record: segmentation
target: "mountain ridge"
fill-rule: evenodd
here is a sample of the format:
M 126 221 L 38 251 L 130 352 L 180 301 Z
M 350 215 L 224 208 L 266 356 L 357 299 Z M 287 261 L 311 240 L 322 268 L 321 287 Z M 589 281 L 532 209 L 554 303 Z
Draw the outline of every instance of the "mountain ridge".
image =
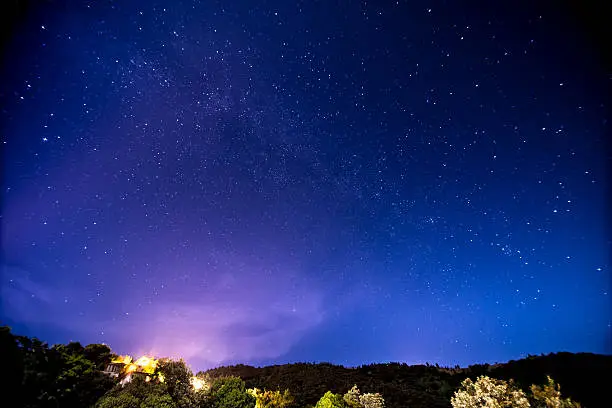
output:
M 241 364 L 218 367 L 202 371 L 198 374 L 215 378 L 229 376 L 237 376 L 243 379 L 249 387 L 272 389 L 289 389 L 299 401 L 312 405 L 328 390 L 337 393 L 344 393 L 355 384 L 364 392 L 379 392 L 384 396 L 387 408 L 414 407 L 450 407 L 450 398 L 465 378 L 475 378 L 481 375 L 507 380 L 513 379 L 522 389 L 527 390 L 531 384 L 544 384 L 548 375 L 561 385 L 563 394 L 582 403 L 585 408 L 607 407 L 610 401 L 606 387 L 612 383 L 612 355 L 588 353 L 557 352 L 514 360 L 503 363 L 487 364 L 474 364 L 467 367 L 443 367 L 429 364 L 409 365 L 405 363 L 376 363 L 354 367 L 346 367 L 329 363 L 292 363 L 258 367 Z

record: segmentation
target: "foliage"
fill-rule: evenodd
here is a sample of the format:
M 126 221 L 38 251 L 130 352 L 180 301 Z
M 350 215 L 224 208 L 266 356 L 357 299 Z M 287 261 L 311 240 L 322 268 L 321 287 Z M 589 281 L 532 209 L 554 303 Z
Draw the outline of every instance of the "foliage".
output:
M 114 381 L 101 373 L 96 364 L 102 361 L 103 357 L 96 361 L 89 360 L 86 350 L 101 350 L 108 347 L 101 345 L 95 345 L 88 349 L 77 343 L 72 343 L 50 347 L 45 343 L 35 338 L 13 335 L 8 327 L 0 327 L 0 343 L 2 347 L 2 362 L 8 364 L 3 369 L 11 369 L 7 385 L 9 391 L 5 394 L 14 405 L 27 408 L 65 407 L 69 408 L 76 407 L 91 406 L 114 385 Z
M 363 408 L 384 408 L 384 400 L 382 396 L 378 393 L 365 393 L 360 396 L 359 400 Z
M 531 384 L 541 384 L 546 382 L 547 374 L 562 384 L 564 396 L 578 401 L 587 408 L 606 407 L 601 401 L 609 401 L 607 391 L 612 381 L 612 356 L 587 353 L 569 353 L 563 352 L 510 361 L 502 364 L 488 364 L 474 365 L 466 368 L 454 367 L 437 367 L 433 365 L 410 365 L 402 363 L 373 364 L 350 368 L 324 363 L 299 363 L 262 367 L 258 368 L 244 365 L 226 366 L 208 370 L 204 373 L 213 378 L 224 376 L 240 376 L 249 388 L 272 389 L 289 389 L 295 397 L 297 406 L 315 405 L 326 391 L 345 394 L 355 383 L 365 392 L 378 392 L 384 396 L 386 408 L 450 408 L 450 399 L 466 377 L 474 379 L 481 375 L 507 380 L 514 379 L 516 385 L 527 391 Z
M 561 396 L 560 387 L 549 375 L 547 378 L 548 383 L 542 386 L 532 385 L 531 388 L 532 399 L 534 402 L 534 406 L 540 408 L 580 408 L 580 404 L 571 400 L 570 398 L 563 399 Z
M 475 383 L 470 378 L 463 380 L 461 389 L 457 390 L 451 400 L 452 408 L 528 408 L 530 405 L 525 393 L 514 385 L 503 380 L 499 380 L 485 376 L 480 376 Z
M 385 408 L 384 400 L 380 393 L 366 393 L 362 394 L 356 384 L 351 389 L 344 394 L 343 399 L 347 407 L 352 408 Z
M 164 382 L 168 393 L 174 402 L 179 407 L 189 407 L 195 405 L 195 395 L 191 383 L 191 379 L 193 375 L 192 371 L 187 366 L 183 360 L 179 360 L 161 359 L 159 365 L 157 372 L 163 376 Z
M 158 396 L 169 395 L 167 385 L 163 383 L 155 381 L 148 381 L 141 377 L 136 377 L 124 385 L 117 385 L 114 389 L 112 393 L 118 394 L 125 393 L 132 395 L 142 401 L 143 400 L 152 395 Z
M 454 408 L 469 408 L 483 407 L 494 408 L 503 407 L 522 408 L 526 407 L 547 408 L 580 408 L 580 404 L 571 400 L 570 398 L 563 399 L 561 396 L 560 387 L 549 375 L 547 378 L 547 384 L 542 386 L 534 385 L 530 386 L 531 394 L 528 396 L 521 390 L 516 387 L 512 381 L 508 382 L 487 377 L 488 376 L 480 376 L 476 382 L 472 382 L 469 378 L 463 381 L 461 389 L 457 391 L 451 401 Z
M 343 398 L 347 405 L 351 408 L 359 408 L 362 406 L 360 400 L 360 396 L 361 396 L 359 388 L 355 384 L 351 389 L 344 394 Z
M 335 394 L 328 390 L 321 399 L 316 404 L 315 408 L 345 408 L 349 405 L 344 401 L 343 396 L 339 394 Z
M 3 325 L 0 329 L 0 350 L 4 371 L 11 374 L 3 376 L 3 386 L 5 390 L 3 393 L 3 399 L 10 401 L 22 401 L 22 380 L 24 376 L 24 361 L 19 348 L 19 344 L 16 336 L 12 335 L 10 329 Z
M 159 383 L 153 374 L 150 383 L 139 377 L 124 386 L 116 385 L 117 381 L 100 372 L 114 356 L 108 346 L 98 344 L 83 346 L 76 342 L 50 347 L 39 339 L 13 335 L 8 327 L 0 327 L 0 350 L 4 373 L 10 373 L 3 382 L 3 397 L 12 406 L 27 408 L 113 407 L 118 406 L 148 408 L 155 406 L 167 408 L 210 408 L 235 406 L 253 408 L 255 404 L 277 406 L 289 403 L 280 391 L 263 391 L 264 395 L 258 400 L 246 392 L 246 387 L 267 390 L 290 390 L 294 401 L 291 407 L 313 407 L 319 401 L 321 406 L 352 408 L 364 408 L 359 397 L 377 393 L 384 396 L 385 408 L 448 408 L 456 390 L 460 390 L 463 379 L 486 376 L 508 382 L 513 378 L 517 387 L 530 391 L 526 397 L 533 408 L 578 408 L 578 400 L 589 408 L 607 406 L 601 403 L 610 399 L 607 394 L 612 378 L 612 356 L 583 353 L 559 353 L 526 358 L 501 364 L 481 364 L 463 368 L 457 367 L 447 368 L 430 365 L 409 365 L 396 363 L 376 364 L 350 368 L 324 363 L 314 364 L 302 363 L 271 366 L 258 368 L 242 365 L 212 369 L 197 375 L 208 383 L 197 392 L 190 385 L 191 373 L 184 363 L 161 360 L 158 369 L 164 371 L 167 383 Z M 548 385 L 534 386 L 530 384 L 546 384 L 547 374 L 563 384 L 563 399 L 557 385 L 549 380 Z M 375 403 L 374 399 L 367 397 L 362 402 Z M 358 388 L 368 391 L 363 395 Z M 232 379 L 227 376 L 242 377 Z
M 140 405 L 140 408 L 176 408 L 177 406 L 174 401 L 169 394 L 164 394 L 162 395 L 150 395 L 145 398 Z
M 140 401 L 135 397 L 128 393 L 123 393 L 117 396 L 111 396 L 102 398 L 96 405 L 96 408 L 140 408 Z
M 116 357 L 108 346 L 103 344 L 88 344 L 83 350 L 83 356 L 87 359 L 94 363 L 99 370 L 104 370 L 107 365 L 111 362 L 114 357 Z
M 247 392 L 245 382 L 241 379 L 237 377 L 227 377 L 216 380 L 211 387 L 210 394 L 210 401 L 213 408 L 254 408 L 256 400 L 254 396 Z
M 136 377 L 124 385 L 119 384 L 98 401 L 95 408 L 101 408 L 114 407 L 114 404 L 123 404 L 130 407 L 133 406 L 124 404 L 134 404 L 139 408 L 176 408 L 181 407 L 173 399 L 169 393 L 166 384 L 156 381 L 147 381 L 141 377 Z
M 287 388 L 282 394 L 279 390 L 274 391 L 268 390 L 262 391 L 256 388 L 252 389 L 249 389 L 248 392 L 255 397 L 256 401 L 255 408 L 282 408 L 291 407 L 295 400 Z

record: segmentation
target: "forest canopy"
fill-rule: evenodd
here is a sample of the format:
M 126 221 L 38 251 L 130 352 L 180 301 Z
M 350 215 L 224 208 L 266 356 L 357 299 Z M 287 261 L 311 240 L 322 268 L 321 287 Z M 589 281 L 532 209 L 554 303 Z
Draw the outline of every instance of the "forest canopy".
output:
M 558 353 L 492 365 L 486 364 L 452 368 L 426 364 L 413 366 L 398 363 L 378 364 L 350 368 L 324 363 L 298 363 L 257 368 L 243 365 L 224 367 L 194 373 L 183 360 L 141 358 L 142 368 L 130 357 L 116 355 L 106 344 L 93 344 L 84 346 L 77 342 L 50 346 L 39 339 L 16 335 L 7 327 L 0 327 L 0 345 L 5 372 L 10 374 L 5 381 L 5 396 L 17 406 L 27 408 L 68 407 L 125 408 L 354 408 L 444 407 L 463 408 L 482 407 L 593 408 L 606 406 L 606 386 L 611 379 L 612 356 L 589 354 Z

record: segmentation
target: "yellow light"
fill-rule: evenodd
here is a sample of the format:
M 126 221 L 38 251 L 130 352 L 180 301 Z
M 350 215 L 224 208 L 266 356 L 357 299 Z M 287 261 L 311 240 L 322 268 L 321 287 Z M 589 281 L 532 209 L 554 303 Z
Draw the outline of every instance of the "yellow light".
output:
M 132 362 L 132 358 L 128 355 L 124 355 L 126 356 L 119 356 L 111 361 L 113 363 L 129 364 Z
M 145 381 L 149 382 L 156 378 L 159 382 L 164 382 L 165 380 L 164 376 L 160 373 L 156 373 L 160 361 L 150 356 L 144 355 L 134 361 L 130 355 L 125 355 L 123 356 L 117 356 L 112 362 L 114 363 L 123 364 L 122 373 L 127 376 L 134 372 L 146 374 Z M 194 387 L 200 387 L 196 389 L 199 389 L 203 387 L 204 385 L 203 381 L 201 386 L 198 382 Z
M 190 381 L 192 386 L 196 391 L 200 390 L 206 385 L 205 381 L 199 378 L 194 376 L 195 377 L 192 377 Z
M 136 360 L 134 364 L 135 364 L 139 367 L 139 371 L 149 374 L 153 374 L 154 373 L 156 368 L 157 368 L 158 360 L 155 359 L 151 357 L 145 356 L 143 356 Z

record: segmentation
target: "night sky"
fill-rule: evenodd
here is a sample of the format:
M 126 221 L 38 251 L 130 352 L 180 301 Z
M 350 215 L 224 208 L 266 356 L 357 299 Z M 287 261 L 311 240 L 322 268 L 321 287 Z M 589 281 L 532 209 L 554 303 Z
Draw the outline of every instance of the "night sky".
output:
M 394 361 L 448 365 L 503 361 L 528 355 L 560 351 L 611 353 L 609 195 L 608 146 L 609 73 L 594 37 L 567 8 L 494 2 L 350 1 L 135 1 L 32 2 L 17 15 L 2 53 L 0 92 L 2 153 L 1 320 L 18 332 L 51 342 L 107 342 L 116 352 L 183 357 L 197 369 L 238 362 L 255 365 L 301 361 L 325 361 L 348 365 Z

